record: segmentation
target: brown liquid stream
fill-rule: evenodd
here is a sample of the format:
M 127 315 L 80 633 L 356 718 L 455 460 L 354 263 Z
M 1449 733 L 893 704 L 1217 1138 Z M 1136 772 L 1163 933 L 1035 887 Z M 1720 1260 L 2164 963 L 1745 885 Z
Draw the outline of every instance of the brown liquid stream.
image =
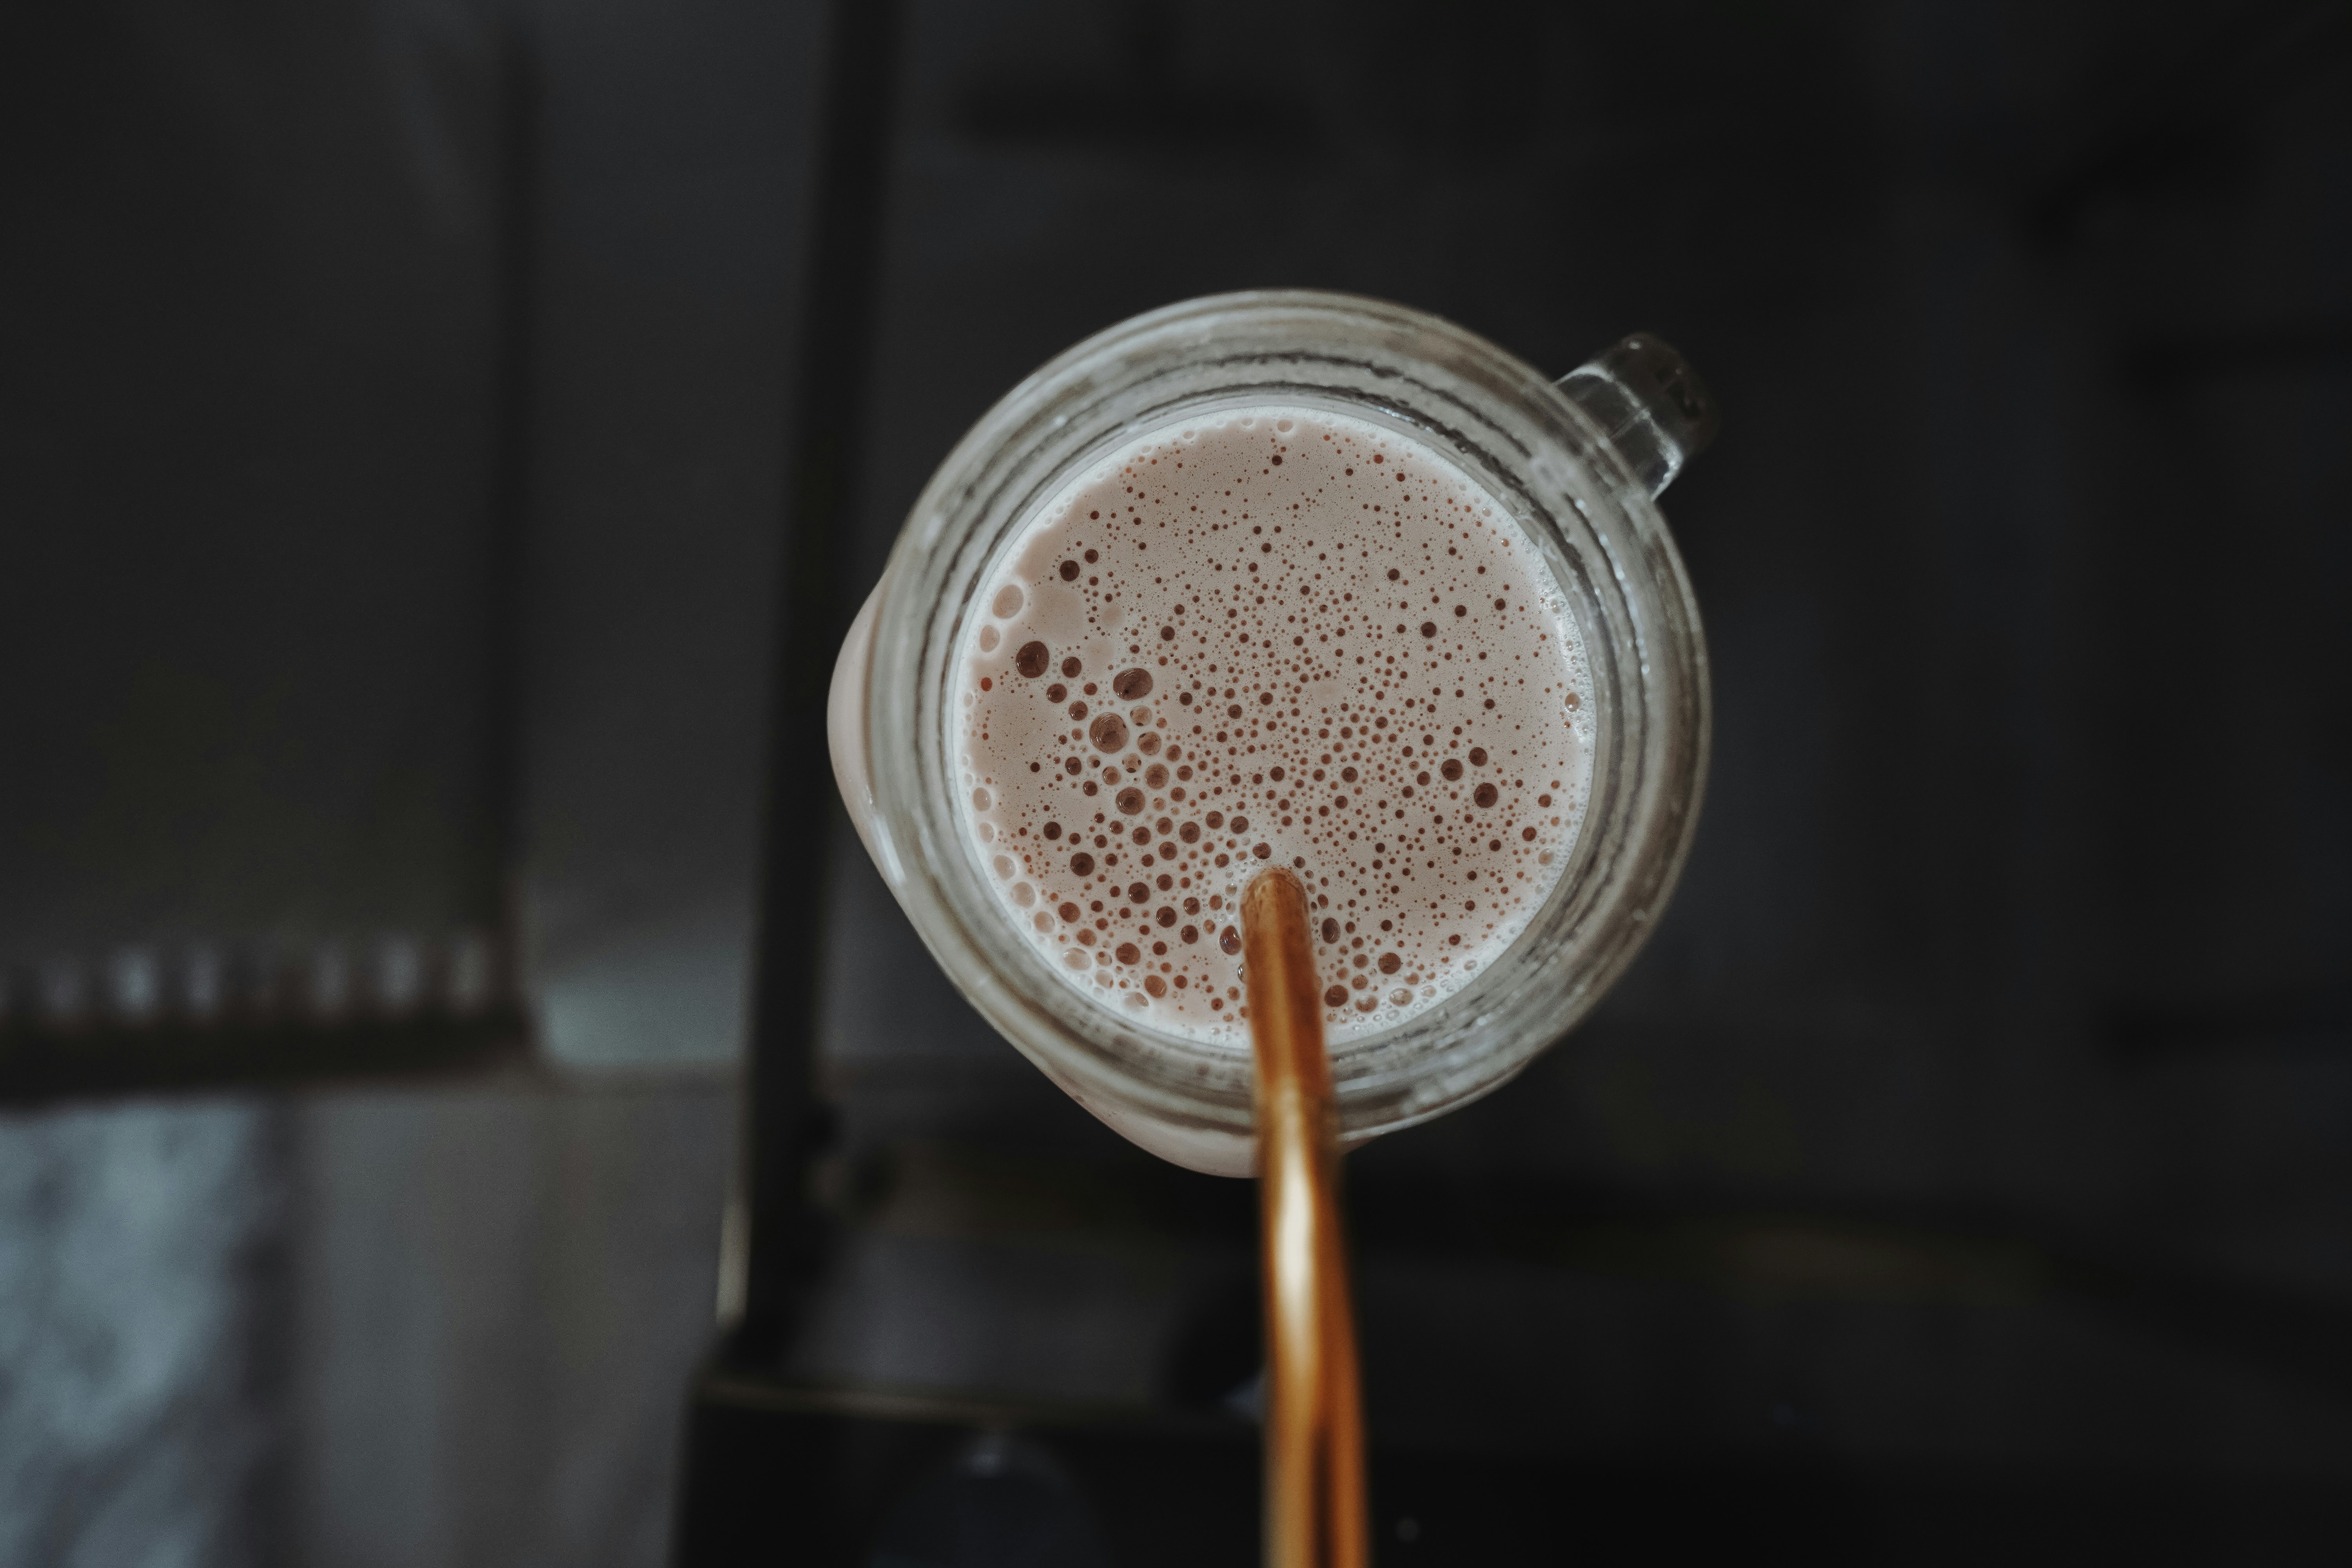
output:
M 1260 1155 L 1262 1265 L 1266 1347 L 1265 1563 L 1271 1568 L 1364 1568 L 1369 1561 L 1369 1531 L 1358 1355 L 1338 1196 L 1337 1121 L 1306 892 L 1289 870 L 1275 869 L 1258 876 L 1243 893 L 1242 925 L 1249 1016 L 1256 1069 L 1256 1117 Z

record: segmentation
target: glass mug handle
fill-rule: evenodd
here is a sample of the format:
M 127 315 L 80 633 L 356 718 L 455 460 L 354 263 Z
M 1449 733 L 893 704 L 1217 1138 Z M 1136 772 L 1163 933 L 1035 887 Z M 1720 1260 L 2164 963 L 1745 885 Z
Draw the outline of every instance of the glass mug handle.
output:
M 1720 425 L 1715 400 L 1701 379 L 1677 352 L 1654 334 L 1634 332 L 1559 380 L 1559 390 L 1599 425 L 1635 478 L 1654 498 L 1663 492 L 1685 466 L 1714 439 Z

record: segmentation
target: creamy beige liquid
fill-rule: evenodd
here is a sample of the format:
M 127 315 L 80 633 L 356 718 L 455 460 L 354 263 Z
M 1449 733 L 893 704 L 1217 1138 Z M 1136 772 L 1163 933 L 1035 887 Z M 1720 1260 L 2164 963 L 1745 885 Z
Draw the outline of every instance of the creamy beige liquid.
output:
M 964 648 L 961 758 L 971 846 L 1006 910 L 1075 988 L 1153 1028 L 1245 1047 L 1237 900 L 1248 878 L 1271 864 L 1294 867 L 1309 889 L 1333 1044 L 1393 1026 L 1456 990 L 1512 942 L 1546 900 L 1580 828 L 1590 786 L 1591 689 L 1581 637 L 1532 544 L 1495 500 L 1431 447 L 1368 423 L 1316 410 L 1274 407 L 1229 412 L 1143 435 L 1042 507 L 982 593 Z

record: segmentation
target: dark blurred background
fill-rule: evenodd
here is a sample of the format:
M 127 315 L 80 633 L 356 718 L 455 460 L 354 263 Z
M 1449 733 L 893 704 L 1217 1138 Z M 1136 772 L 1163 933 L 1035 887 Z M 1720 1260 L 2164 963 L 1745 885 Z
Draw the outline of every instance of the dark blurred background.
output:
M 2352 5 L 1669 0 L 1536 6 L 1131 0 L 114 3 L 11 8 L 0 32 L 0 1562 L 377 1565 L 1244 1561 L 1250 1545 L 1251 1194 L 1135 1154 L 1031 1070 L 946 987 L 841 822 L 811 862 L 766 844 L 762 823 L 829 796 L 807 687 L 933 466 L 972 419 L 1042 359 L 1129 313 L 1197 293 L 1276 284 L 1351 289 L 1428 308 L 1558 372 L 1636 327 L 1674 341 L 1714 384 L 1726 433 L 1665 498 L 1708 625 L 1718 710 L 1706 816 L 1671 915 L 1596 1018 L 1506 1090 L 1349 1162 L 1382 1561 L 1525 1563 L 1742 1554 L 1843 1562 L 2340 1562 L 2352 1505 Z M 996 1508 L 1045 1545 L 956 1556 L 934 1526 Z

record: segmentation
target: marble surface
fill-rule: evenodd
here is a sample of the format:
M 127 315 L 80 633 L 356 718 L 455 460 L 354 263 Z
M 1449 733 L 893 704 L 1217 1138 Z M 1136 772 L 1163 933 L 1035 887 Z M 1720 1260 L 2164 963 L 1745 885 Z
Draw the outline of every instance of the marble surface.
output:
M 667 1554 L 677 1416 L 690 1368 L 713 1334 L 719 1215 L 733 1147 L 732 1096 L 710 1084 L 590 1092 L 518 1083 L 69 1110 L 0 1119 L 0 1562 L 98 1567 L 234 1568 L 280 1562 L 330 1568 L 436 1568 L 446 1563 L 654 1566 Z
M 89 1568 L 125 1564 L 202 1568 L 265 1561 L 274 1530 L 261 1501 L 285 1443 L 284 1410 L 271 1394 L 269 1341 L 285 1301 L 278 1262 L 288 1214 L 278 1116 L 253 1102 L 135 1105 L 0 1118 L 0 1562 Z

